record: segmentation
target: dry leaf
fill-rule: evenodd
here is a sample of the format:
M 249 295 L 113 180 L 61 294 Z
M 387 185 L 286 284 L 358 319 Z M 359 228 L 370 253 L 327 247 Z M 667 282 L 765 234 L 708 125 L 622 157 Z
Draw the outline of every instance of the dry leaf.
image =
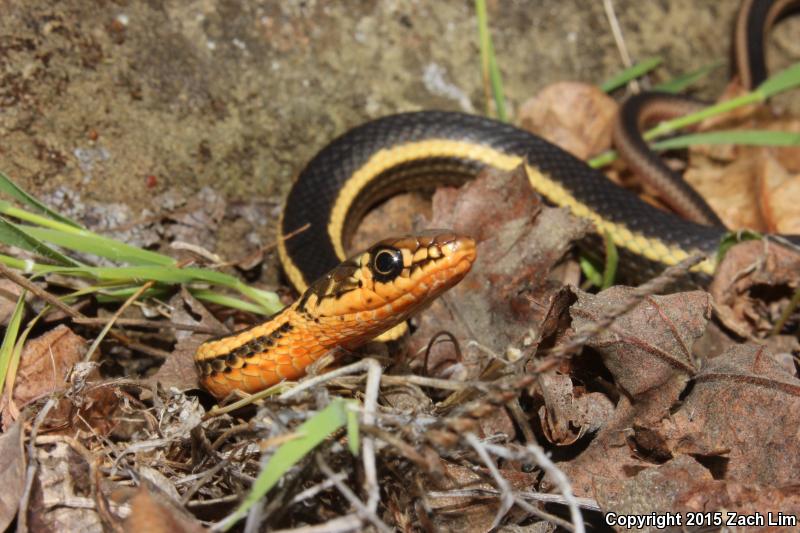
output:
M 26 343 L 22 352 L 14 390 L 14 400 L 20 408 L 33 400 L 47 395 L 52 392 L 63 389 L 66 385 L 66 378 L 73 365 L 82 360 L 86 350 L 87 342 L 64 325 L 59 325 L 41 336 Z
M 23 438 L 20 422 L 18 420 L 0 436 L 0 456 L 4 458 L 0 464 L 0 483 L 4 489 L 0 493 L 0 529 L 5 532 L 16 516 L 22 494 L 24 489 L 26 464 L 22 438 Z
M 605 513 L 615 513 L 619 515 L 641 515 L 673 513 L 682 510 L 680 504 L 686 492 L 691 492 L 696 484 L 713 481 L 710 473 L 694 459 L 688 456 L 681 456 L 662 465 L 641 471 L 630 479 L 612 479 L 596 478 L 595 483 L 595 497 Z M 658 531 L 656 527 L 635 530 L 640 531 Z M 616 528 L 622 532 L 627 528 Z
M 675 454 L 690 454 L 703 457 L 720 465 L 715 477 L 776 487 L 796 483 L 800 469 L 800 434 L 797 430 L 800 425 L 800 380 L 790 374 L 762 347 L 739 345 L 731 348 L 722 355 L 713 359 L 695 378 L 695 385 L 683 404 L 659 430 Z
M 40 490 L 36 491 L 36 498 L 29 507 L 29 522 L 33 531 L 104 531 L 98 514 L 95 510 L 63 505 L 69 501 L 79 501 L 90 493 L 89 483 L 94 482 L 87 478 L 86 471 L 88 467 L 82 457 L 72 451 L 64 441 L 44 446 L 37 446 L 36 452 L 38 464 L 37 479 Z
M 745 338 L 765 336 L 771 332 L 778 318 L 788 305 L 791 298 L 800 285 L 800 254 L 780 245 L 766 241 L 748 241 L 736 245 L 729 250 L 718 268 L 709 290 L 717 306 L 717 315 L 724 325 L 740 336 Z
M 586 159 L 610 147 L 614 121 L 618 107 L 615 101 L 596 86 L 577 82 L 559 82 L 546 87 L 536 96 L 523 103 L 519 112 L 520 123 L 523 128 L 539 135 L 581 159 Z
M 154 533 L 201 533 L 207 530 L 192 517 L 188 516 L 182 511 L 167 503 L 163 497 L 156 498 L 146 489 L 142 487 L 131 501 L 131 513 L 125 521 L 123 531 L 127 533 L 139 533 L 143 532 Z
M 612 414 L 614 406 L 605 394 L 597 393 L 588 393 L 582 390 L 578 390 L 573 386 L 572 379 L 568 376 L 551 372 L 538 376 L 538 384 L 544 398 L 544 404 L 539 410 L 539 417 L 543 431 L 548 441 L 560 445 L 570 445 L 588 433 L 595 431 L 605 424 Z
M 711 311 L 709 295 L 700 291 L 695 291 L 662 296 L 648 296 L 632 310 L 618 318 L 609 328 L 588 341 L 587 345 L 599 352 L 618 385 L 636 402 L 653 403 L 655 417 L 661 417 L 678 398 L 686 383 L 696 370 L 691 353 L 694 342 L 703 335 Z M 574 329 L 579 332 L 585 327 L 600 321 L 631 298 L 631 288 L 615 286 L 594 296 L 578 291 L 578 303 L 571 308 Z
M 787 234 L 800 234 L 800 180 L 800 175 L 791 175 L 770 152 L 764 150 L 760 159 L 756 178 L 760 191 L 759 197 L 762 216 L 766 224 L 766 230 L 772 233 Z
M 198 376 L 194 361 L 194 355 L 198 345 L 211 336 L 178 330 L 175 335 L 178 341 L 171 355 L 149 380 L 154 383 L 160 383 L 165 389 L 175 388 L 181 391 L 195 388 L 199 388 Z M 170 300 L 170 307 L 174 309 L 172 320 L 177 323 L 197 325 L 212 329 L 225 330 L 224 326 L 201 304 L 184 289 Z M 199 316 L 200 320 L 196 320 L 195 316 Z
M 694 370 L 691 354 L 692 343 L 704 333 L 710 310 L 710 299 L 706 293 L 695 291 L 662 296 L 650 296 L 617 320 L 609 328 L 586 344 L 599 353 L 618 386 L 624 391 L 619 397 L 613 414 L 601 428 L 585 450 L 573 460 L 562 464 L 562 468 L 569 477 L 577 494 L 593 497 L 596 478 L 626 479 L 653 465 L 654 458 L 637 441 L 637 437 L 653 439 L 641 429 L 657 424 L 676 404 Z M 573 328 L 579 332 L 585 323 L 597 321 L 630 297 L 631 288 L 613 287 L 594 296 L 578 291 L 578 302 L 570 310 L 573 320 Z

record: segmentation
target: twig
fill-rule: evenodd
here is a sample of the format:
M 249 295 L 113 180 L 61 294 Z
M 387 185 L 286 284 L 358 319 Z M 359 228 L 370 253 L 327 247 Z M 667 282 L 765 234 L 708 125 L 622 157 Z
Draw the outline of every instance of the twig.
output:
M 613 6 L 612 0 L 603 0 L 603 5 L 616 45 L 625 68 L 630 68 L 633 64 L 627 48 L 618 19 Z M 641 90 L 637 80 L 632 78 L 629 83 L 630 88 L 634 94 L 638 94 Z
M 427 497 L 432 498 L 470 498 L 472 499 L 485 496 L 499 496 L 501 492 L 496 489 L 491 488 L 473 488 L 469 489 L 458 489 L 443 491 L 432 491 L 427 493 Z M 566 500 L 562 495 L 545 493 L 519 491 L 516 495 L 527 500 L 537 501 L 546 503 L 567 504 Z M 596 501 L 590 498 L 583 498 L 573 497 L 581 508 L 594 511 L 599 511 L 602 509 Z
M 272 533 L 339 533 L 353 531 L 360 531 L 362 528 L 362 522 L 360 518 L 354 514 L 336 518 L 322 524 L 299 527 L 299 528 L 276 530 Z
M 501 457 L 510 458 L 519 458 L 518 455 L 501 446 L 494 445 L 482 442 L 471 432 L 466 435 L 467 442 L 476 450 L 492 476 L 501 492 L 501 500 L 504 498 L 510 498 L 512 506 L 515 503 L 530 514 L 551 522 L 569 531 L 573 531 L 572 524 L 558 517 L 543 511 L 531 505 L 524 499 L 519 497 L 511 487 L 507 480 L 502 476 L 489 455 L 489 450 Z M 494 527 L 499 523 L 499 519 L 503 517 L 498 514 L 496 518 L 497 523 Z
M 323 481 L 296 494 L 289 503 L 292 504 L 299 503 L 303 501 L 314 497 L 318 494 L 334 486 L 336 480 L 342 482 L 349 477 L 345 472 L 340 472 L 339 474 L 335 474 L 334 478 L 328 478 Z
M 127 318 L 119 318 L 114 322 L 120 326 L 129 326 L 155 330 L 172 329 L 189 331 L 198 333 L 215 335 L 229 333 L 220 329 L 191 324 L 186 324 L 171 322 L 161 322 L 147 319 Z M 89 317 L 83 318 L 77 317 L 72 320 L 78 324 L 89 326 L 104 326 L 107 322 L 107 318 L 95 318 Z
M 501 504 L 496 514 L 490 529 L 494 530 L 498 527 L 501 520 L 513 506 L 515 501 L 512 488 L 509 483 L 500 473 L 487 451 L 485 447 L 475 435 L 471 433 L 466 433 L 465 438 L 466 442 L 475 450 L 482 461 L 489 471 L 497 486 L 501 493 L 500 498 Z
M 583 518 L 579 506 L 572 491 L 569 481 L 566 476 L 550 459 L 541 447 L 536 444 L 530 443 L 524 448 L 531 454 L 538 465 L 549 475 L 551 480 L 558 486 L 570 510 L 570 515 L 575 533 L 585 533 Z
M 375 449 L 375 442 L 373 436 L 364 436 L 362 448 L 363 456 L 363 463 L 365 475 L 364 485 L 366 494 L 368 495 L 367 506 L 371 513 L 375 514 L 380 500 L 380 496 L 376 464 Z M 375 416 L 382 372 L 382 367 L 374 358 L 364 359 L 368 366 L 367 383 L 365 389 L 364 409 L 362 417 L 362 424 L 366 426 L 373 426 L 375 422 Z
M 355 363 L 336 369 L 326 372 L 325 374 L 304 380 L 299 383 L 294 387 L 280 395 L 278 399 L 283 401 L 299 395 L 299 394 L 320 384 L 330 381 L 339 377 L 360 372 L 369 371 L 371 365 L 374 360 L 369 357 Z
M 355 508 L 360 517 L 367 520 L 380 531 L 387 533 L 392 531 L 376 514 L 366 507 L 362 501 L 355 495 L 349 487 L 337 479 L 336 475 L 330 468 L 318 452 L 315 456 L 317 466 L 326 477 L 332 480 L 334 484 L 339 491 Z
M 26 472 L 25 486 L 20 500 L 20 504 L 18 514 L 18 527 L 17 531 L 24 533 L 28 532 L 27 514 L 32 490 L 38 468 L 38 461 L 36 458 L 36 440 L 39 429 L 51 409 L 56 405 L 57 401 L 54 397 L 50 397 L 41 410 L 37 415 L 32 426 L 27 448 L 28 460 L 28 464 Z
M 63 302 L 55 296 L 51 294 L 34 283 L 27 278 L 19 274 L 0 263 L 0 273 L 18 285 L 26 289 L 37 297 L 47 302 L 54 307 L 62 311 L 73 318 L 86 318 L 83 314 Z

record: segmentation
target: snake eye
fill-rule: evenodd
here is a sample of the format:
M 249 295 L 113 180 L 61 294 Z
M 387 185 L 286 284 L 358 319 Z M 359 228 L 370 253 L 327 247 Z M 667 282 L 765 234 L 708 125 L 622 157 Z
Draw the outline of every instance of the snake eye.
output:
M 377 281 L 384 282 L 392 280 L 399 275 L 403 268 L 403 259 L 400 251 L 393 248 L 381 248 L 373 253 L 373 258 L 371 268 L 374 277 Z

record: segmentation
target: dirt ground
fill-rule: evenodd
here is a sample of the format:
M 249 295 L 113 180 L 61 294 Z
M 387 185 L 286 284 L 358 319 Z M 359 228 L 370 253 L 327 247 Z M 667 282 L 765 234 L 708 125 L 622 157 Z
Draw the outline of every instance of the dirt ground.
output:
M 312 155 L 335 135 L 369 118 L 393 112 L 429 108 L 485 112 L 475 15 L 472 2 L 371 1 L 359 2 L 197 0 L 190 2 L 126 2 L 5 0 L 0 20 L 0 169 L 32 193 L 96 229 L 131 228 L 209 186 L 232 205 L 249 208 L 246 219 L 222 224 L 206 242 L 224 256 L 240 255 L 241 242 L 262 246 L 273 241 L 274 223 L 293 176 Z M 511 110 L 548 83 L 570 79 L 599 83 L 623 69 L 601 2 L 489 1 L 489 16 Z M 727 57 L 729 32 L 737 1 L 701 2 L 679 0 L 667 2 L 617 1 L 615 5 L 630 54 L 637 60 L 660 54 L 666 60 L 661 76 L 676 75 Z M 727 74 L 720 68 L 700 93 L 710 97 L 720 92 Z M 788 51 L 799 41 L 778 33 L 775 56 Z

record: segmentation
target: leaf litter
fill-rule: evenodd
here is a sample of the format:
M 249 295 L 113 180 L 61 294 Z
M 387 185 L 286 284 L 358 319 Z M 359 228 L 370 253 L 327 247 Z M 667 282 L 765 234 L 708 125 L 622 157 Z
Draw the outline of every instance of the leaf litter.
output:
M 440 189 L 434 194 L 428 220 L 417 220 L 408 227 L 448 227 L 477 237 L 480 257 L 469 276 L 417 318 L 407 346 L 346 355 L 338 365 L 372 354 L 385 364 L 378 389 L 367 390 L 362 366 L 342 366 L 329 375 L 315 368 L 317 384 L 296 394 L 266 395 L 237 408 L 219 409 L 198 387 L 192 359 L 195 347 L 212 333 L 246 326 L 254 317 L 236 313 L 222 323 L 185 290 L 158 307 L 169 311 L 158 335 L 128 328 L 139 341 L 155 340 L 170 354 L 162 364 L 116 369 L 113 356 L 129 352 L 115 341 L 104 343 L 103 364 L 69 372 L 83 360 L 87 342 L 64 324 L 26 343 L 15 388 L 3 397 L 5 469 L 1 469 L 10 495 L 0 507 L 0 518 L 14 520 L 19 500 L 28 524 L 49 528 L 150 530 L 199 531 L 228 517 L 279 447 L 298 437 L 292 431 L 324 409 L 334 396 L 350 396 L 378 406 L 360 426 L 364 444 L 357 458 L 348 450 L 346 432 L 338 431 L 293 466 L 247 517 L 252 527 L 293 528 L 309 525 L 487 531 L 502 526 L 530 526 L 542 531 L 602 524 L 600 512 L 635 513 L 724 510 L 800 513 L 797 417 L 800 391 L 796 360 L 798 319 L 789 316 L 779 333 L 769 331 L 798 287 L 797 258 L 776 245 L 756 241 L 735 246 L 727 255 L 710 290 L 661 294 L 618 286 L 595 294 L 574 287 L 580 280 L 577 257 L 591 228 L 565 210 L 548 207 L 531 194 L 523 168 L 509 173 L 487 171 L 461 189 Z M 793 227 L 779 200 L 791 190 L 794 154 L 771 148 L 754 167 L 768 168 L 751 188 L 778 192 L 742 220 L 765 222 L 767 228 Z M 582 107 L 591 115 L 584 123 L 572 116 L 550 129 L 588 155 L 607 148 L 612 115 L 602 95 Z M 224 208 L 214 200 L 211 213 L 174 216 L 172 239 L 192 233 L 191 227 L 220 222 Z M 560 114 L 536 109 L 548 95 L 524 107 L 534 128 Z M 584 102 L 591 89 L 568 84 L 551 90 Z M 33 475 L 26 485 L 21 437 L 23 428 Z M 725 151 L 703 155 L 709 162 L 727 158 Z M 582 123 L 593 127 L 570 135 L 568 129 Z M 391 214 L 376 215 L 376 227 Z

